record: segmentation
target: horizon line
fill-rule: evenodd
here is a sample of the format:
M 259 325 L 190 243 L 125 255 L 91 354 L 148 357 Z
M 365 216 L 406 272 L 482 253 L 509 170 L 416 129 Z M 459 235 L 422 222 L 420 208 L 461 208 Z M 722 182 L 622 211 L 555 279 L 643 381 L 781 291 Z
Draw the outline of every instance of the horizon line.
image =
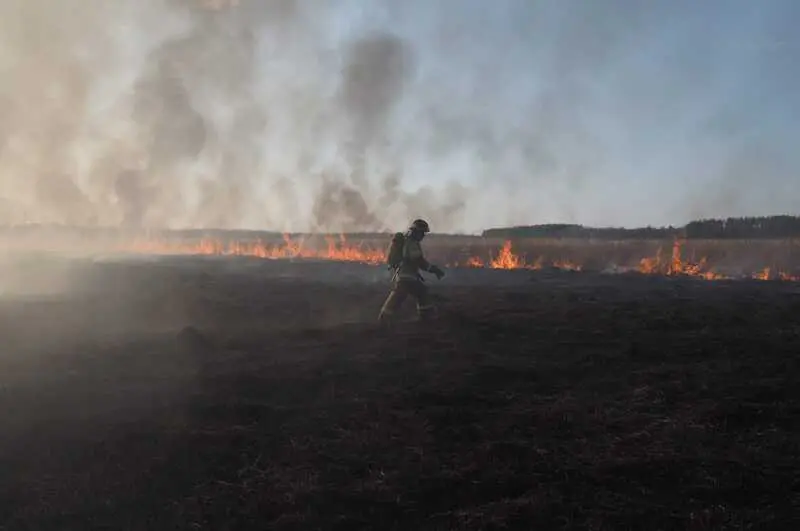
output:
M 145 232 L 224 232 L 233 233 L 237 232 L 269 234 L 278 236 L 287 235 L 317 235 L 321 236 L 354 235 L 386 235 L 405 231 L 407 227 L 397 230 L 388 230 L 314 231 L 283 231 L 267 229 L 204 227 L 185 227 L 179 228 L 157 227 L 138 227 L 115 225 L 82 225 L 59 223 L 24 222 L 11 224 L 0 224 L 0 230 L 4 230 L 24 228 L 54 228 L 93 231 Z M 725 218 L 699 218 L 680 225 L 663 225 L 659 226 L 649 225 L 631 227 L 623 226 L 595 226 L 576 223 L 555 222 L 528 224 L 521 224 L 491 227 L 472 232 L 442 232 L 432 231 L 432 235 L 475 237 L 479 237 L 487 232 L 544 228 L 580 229 L 586 231 L 627 231 L 632 232 L 649 230 L 658 231 L 678 231 L 684 229 L 690 224 L 714 221 L 721 222 L 750 219 L 755 220 L 781 218 L 794 218 L 800 220 L 800 215 L 785 214 L 750 216 L 729 216 Z

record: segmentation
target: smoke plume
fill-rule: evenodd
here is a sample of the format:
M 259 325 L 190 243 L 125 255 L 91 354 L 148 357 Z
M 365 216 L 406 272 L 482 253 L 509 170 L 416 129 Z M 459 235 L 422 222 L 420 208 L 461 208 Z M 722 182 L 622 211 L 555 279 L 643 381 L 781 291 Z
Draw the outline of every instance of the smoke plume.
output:
M 135 227 L 205 227 L 305 231 L 398 230 L 415 217 L 428 218 L 435 231 L 475 231 L 487 226 L 547 222 L 577 222 L 597 225 L 682 223 L 693 217 L 788 212 L 800 198 L 795 182 L 800 156 L 793 145 L 800 102 L 800 77 L 796 71 L 800 40 L 791 23 L 800 10 L 791 0 L 760 3 L 710 1 L 696 7 L 673 2 L 591 1 L 377 1 L 357 3 L 345 0 L 114 0 L 0 0 L 0 223 L 36 222 Z

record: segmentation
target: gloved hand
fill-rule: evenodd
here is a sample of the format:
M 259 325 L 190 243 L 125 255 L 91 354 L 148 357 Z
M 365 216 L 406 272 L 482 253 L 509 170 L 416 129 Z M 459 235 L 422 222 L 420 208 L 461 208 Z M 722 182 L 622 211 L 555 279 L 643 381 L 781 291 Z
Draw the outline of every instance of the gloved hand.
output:
M 435 265 L 431 265 L 429 269 L 429 272 L 433 273 L 439 280 L 445 276 L 445 272 L 442 269 Z

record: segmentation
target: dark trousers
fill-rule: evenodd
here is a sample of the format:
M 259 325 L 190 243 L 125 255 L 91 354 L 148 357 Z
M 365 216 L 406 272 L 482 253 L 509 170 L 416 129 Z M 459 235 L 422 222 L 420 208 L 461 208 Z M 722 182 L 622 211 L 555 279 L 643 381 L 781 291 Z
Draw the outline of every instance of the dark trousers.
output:
M 429 317 L 435 309 L 430 297 L 427 286 L 421 281 L 401 278 L 395 282 L 393 289 L 389 294 L 382 307 L 379 317 L 380 320 L 390 320 L 409 296 L 415 299 L 419 318 L 424 319 Z

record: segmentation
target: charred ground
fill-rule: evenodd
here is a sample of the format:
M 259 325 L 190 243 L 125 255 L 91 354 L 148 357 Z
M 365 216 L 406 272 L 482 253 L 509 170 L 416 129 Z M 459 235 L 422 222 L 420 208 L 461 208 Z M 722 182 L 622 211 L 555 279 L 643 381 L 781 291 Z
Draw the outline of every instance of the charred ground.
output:
M 5 529 L 446 529 L 726 529 L 789 529 L 800 514 L 798 458 L 800 454 L 798 369 L 800 292 L 794 284 L 751 281 L 720 281 L 548 271 L 455 271 L 433 287 L 441 305 L 441 320 L 429 330 L 408 322 L 389 337 L 371 327 L 387 288 L 384 270 L 355 264 L 206 257 L 95 262 L 36 258 L 14 272 L 36 293 L 10 292 L 0 302 L 2 424 L 0 428 L 0 528 Z

